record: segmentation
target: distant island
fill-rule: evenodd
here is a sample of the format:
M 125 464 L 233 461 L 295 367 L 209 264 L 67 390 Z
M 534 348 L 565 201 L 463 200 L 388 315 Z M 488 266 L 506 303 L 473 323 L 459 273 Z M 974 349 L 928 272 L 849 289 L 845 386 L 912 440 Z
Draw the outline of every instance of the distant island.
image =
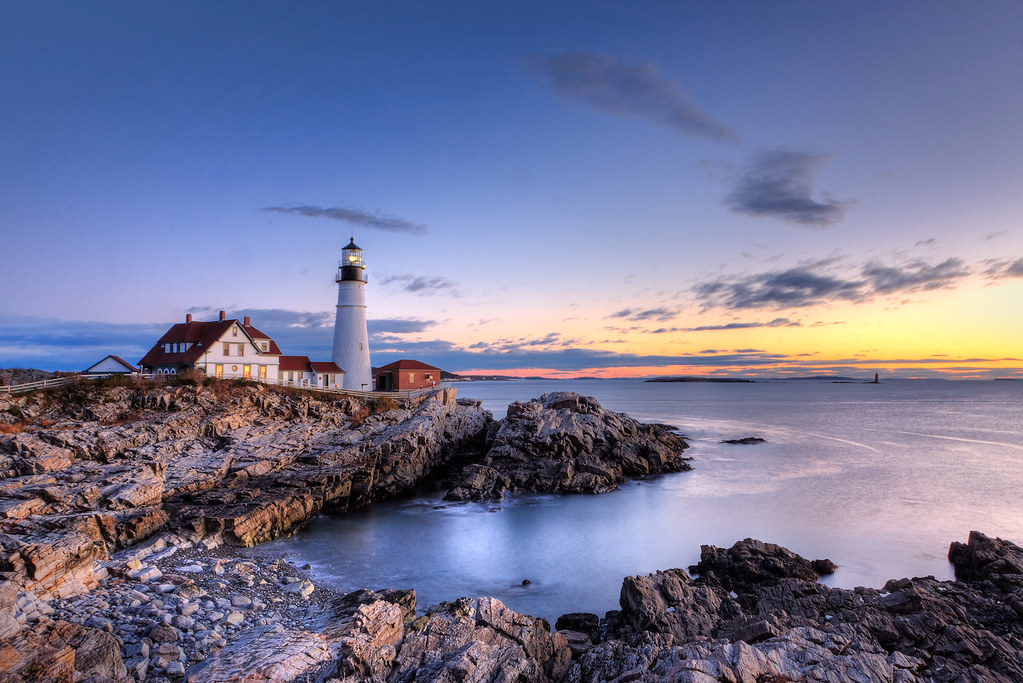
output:
M 698 382 L 721 383 L 756 383 L 757 380 L 742 378 L 716 377 L 686 376 L 675 376 L 673 377 L 660 377 L 643 380 L 646 382 L 654 383 L 663 382 Z

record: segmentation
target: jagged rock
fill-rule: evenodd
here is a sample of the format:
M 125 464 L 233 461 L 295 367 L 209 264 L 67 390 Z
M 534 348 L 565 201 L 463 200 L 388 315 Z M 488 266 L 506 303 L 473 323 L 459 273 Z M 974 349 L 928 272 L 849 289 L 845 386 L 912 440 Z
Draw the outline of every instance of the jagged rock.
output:
M 686 680 L 703 681 L 821 680 L 848 681 L 1023 681 L 1023 612 L 1012 605 L 1021 595 L 1012 570 L 1023 557 L 1023 550 L 1009 543 L 971 534 L 971 547 L 953 544 L 950 554 L 973 574 L 970 582 L 940 582 L 931 577 L 888 581 L 882 590 L 830 588 L 816 582 L 808 561 L 779 546 L 747 539 L 726 550 L 704 545 L 695 581 L 679 569 L 624 580 L 620 611 L 605 621 L 606 640 L 583 655 L 573 670 L 571 680 L 603 680 L 623 676 L 652 681 Z
M 0 682 L 35 680 L 60 681 L 69 683 L 94 676 L 96 681 L 125 681 L 127 674 L 116 638 L 112 635 L 99 630 L 62 621 L 35 624 L 32 630 L 25 630 L 16 637 L 0 644 Z
M 567 672 L 572 656 L 566 639 L 558 633 L 552 634 L 543 620 L 515 613 L 494 598 L 462 599 L 452 603 L 447 603 L 414 623 L 415 631 L 405 637 L 388 680 L 398 682 L 415 682 L 461 680 L 546 681 L 559 680 Z
M 483 462 L 468 466 L 456 480 L 447 496 L 448 500 L 475 500 L 500 499 L 508 489 L 514 493 L 531 492 L 601 493 L 616 489 L 626 478 L 692 469 L 681 453 L 688 445 L 666 425 L 639 423 L 627 415 L 604 410 L 595 399 L 570 392 L 553 392 L 526 403 L 516 402 L 509 405 L 506 419 L 501 422 Z
M 555 628 L 559 631 L 573 631 L 582 633 L 588 636 L 592 643 L 597 643 L 600 639 L 600 619 L 596 614 L 590 613 L 568 613 L 560 616 L 556 621 Z

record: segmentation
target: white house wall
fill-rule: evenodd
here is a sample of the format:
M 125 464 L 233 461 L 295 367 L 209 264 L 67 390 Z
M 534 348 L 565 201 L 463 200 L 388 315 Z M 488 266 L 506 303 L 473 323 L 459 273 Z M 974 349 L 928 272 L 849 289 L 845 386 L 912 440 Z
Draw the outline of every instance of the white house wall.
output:
M 106 359 L 89 368 L 87 372 L 96 373 L 128 373 L 132 371 L 119 362 L 112 358 L 106 358 Z
M 216 376 L 216 366 L 221 365 L 223 378 L 244 378 L 244 366 L 250 366 L 250 379 L 260 379 L 260 366 L 266 366 L 265 379 L 278 380 L 279 357 L 275 355 L 261 356 L 258 348 L 237 324 L 225 332 L 196 362 L 196 368 L 205 368 L 206 375 L 212 377 Z M 224 343 L 230 346 L 228 355 L 224 354 Z M 243 355 L 239 355 L 239 346 L 244 349 Z M 237 336 L 232 335 L 232 330 L 237 330 Z

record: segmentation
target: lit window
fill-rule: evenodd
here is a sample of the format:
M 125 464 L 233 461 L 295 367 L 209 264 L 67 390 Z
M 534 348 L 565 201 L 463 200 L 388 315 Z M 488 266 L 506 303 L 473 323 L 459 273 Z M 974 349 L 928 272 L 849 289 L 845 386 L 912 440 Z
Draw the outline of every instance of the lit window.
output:
M 265 342 L 261 342 L 262 351 L 268 351 L 268 342 L 264 341 Z
M 222 378 L 223 376 L 223 366 L 224 365 L 219 364 L 215 365 L 215 377 L 218 378 Z
M 363 343 L 360 342 L 359 345 L 359 349 L 360 351 L 363 350 Z
M 238 329 L 237 327 L 233 327 L 232 330 L 232 336 L 237 337 L 238 335 Z
M 409 382 L 414 382 L 415 380 L 415 374 L 413 373 L 409 373 Z
M 251 366 L 249 365 L 244 365 L 243 368 L 243 378 L 248 379 L 250 378 L 251 374 Z
M 259 368 L 259 377 L 264 380 L 267 376 L 267 366 L 265 365 L 260 365 Z

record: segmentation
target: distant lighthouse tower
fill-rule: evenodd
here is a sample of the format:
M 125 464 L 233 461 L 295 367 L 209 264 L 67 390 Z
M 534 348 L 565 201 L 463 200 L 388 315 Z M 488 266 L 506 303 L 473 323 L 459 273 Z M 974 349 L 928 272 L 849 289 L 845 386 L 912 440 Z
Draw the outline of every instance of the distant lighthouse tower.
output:
M 332 362 L 345 371 L 342 384 L 343 388 L 368 391 L 373 390 L 368 339 L 365 287 L 367 280 L 361 247 L 356 246 L 353 238 L 342 251 L 342 256 L 335 279 L 338 284 L 338 291 L 332 355 Z

